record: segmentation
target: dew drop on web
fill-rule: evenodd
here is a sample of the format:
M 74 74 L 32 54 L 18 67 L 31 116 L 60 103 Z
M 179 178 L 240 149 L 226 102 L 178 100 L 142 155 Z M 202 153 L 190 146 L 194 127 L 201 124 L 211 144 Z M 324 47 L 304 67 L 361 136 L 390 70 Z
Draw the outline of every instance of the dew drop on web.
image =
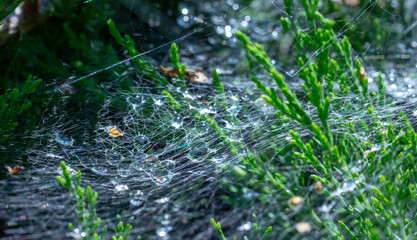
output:
M 162 106 L 165 102 L 164 98 L 160 97 L 156 97 L 158 98 L 154 99 L 154 105 L 158 106 Z
M 130 203 L 131 205 L 136 207 L 143 206 L 145 204 L 146 200 L 145 194 L 140 190 L 137 190 L 130 193 Z
M 115 188 L 116 192 L 123 192 L 128 190 L 129 188 L 127 185 L 123 184 L 118 184 L 120 185 L 116 185 Z
M 74 139 L 71 137 L 63 136 L 65 135 L 56 134 L 55 139 L 55 141 L 64 146 L 70 147 L 73 146 L 74 142 Z
M 129 160 L 125 159 L 121 160 L 123 161 L 120 161 L 117 167 L 117 171 L 119 176 L 122 177 L 128 177 L 130 174 L 130 166 L 131 162 Z
M 160 228 L 159 227 L 156 231 L 156 234 L 163 239 L 168 239 L 168 235 L 169 229 L 168 229 L 164 227 Z
M 107 169 L 104 167 L 98 164 L 95 164 L 92 168 L 91 166 L 91 170 L 97 174 L 103 174 L 107 172 Z
M 143 96 L 135 95 L 137 96 L 131 97 L 133 96 L 129 96 L 126 98 L 126 102 L 134 109 L 141 107 L 146 101 L 145 100 Z
M 105 158 L 107 163 L 111 165 L 115 165 L 119 163 L 123 159 L 122 155 L 118 152 L 110 149 L 111 150 L 106 151 L 105 154 Z
M 148 146 L 150 141 L 149 140 L 147 137 L 141 134 L 137 134 L 139 135 L 135 135 L 132 140 L 132 143 L 134 147 L 135 148 L 139 151 L 144 151 Z
M 174 118 L 171 122 L 171 126 L 172 126 L 176 129 L 180 128 L 183 124 L 183 120 L 179 117 Z

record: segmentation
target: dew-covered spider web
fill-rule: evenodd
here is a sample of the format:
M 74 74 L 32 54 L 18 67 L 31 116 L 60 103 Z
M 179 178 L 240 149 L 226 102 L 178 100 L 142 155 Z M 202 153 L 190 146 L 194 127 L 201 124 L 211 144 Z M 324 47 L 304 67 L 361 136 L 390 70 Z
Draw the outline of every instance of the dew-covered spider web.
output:
M 292 164 L 289 130 L 298 129 L 301 138 L 307 141 L 311 139 L 311 132 L 292 121 L 284 121 L 276 117 L 276 110 L 265 102 L 248 76 L 253 73 L 268 86 L 274 86 L 273 82 L 260 67 L 255 67 L 250 74 L 244 51 L 234 36 L 234 30 L 239 29 L 249 34 L 253 41 L 262 44 L 277 68 L 286 75 L 286 79 L 315 121 L 319 118 L 315 109 L 308 107 L 298 75 L 300 69 L 293 58 L 292 37 L 284 32 L 279 19 L 285 16 L 283 1 L 266 0 L 244 1 L 190 1 L 178 3 L 178 16 L 172 24 L 183 32 L 183 37 L 139 46 L 154 66 L 172 66 L 169 60 L 169 43 L 176 40 L 180 48 L 180 61 L 190 69 L 202 68 L 209 80 L 200 84 L 189 80 L 187 90 L 174 85 L 154 86 L 152 80 L 138 74 L 132 60 L 117 63 L 123 70 L 111 82 L 130 77 L 135 84 L 130 91 L 99 86 L 107 96 L 103 103 L 81 102 L 68 95 L 54 94 L 51 98 L 59 98 L 59 103 L 48 105 L 37 129 L 26 136 L 31 145 L 24 153 L 30 166 L 21 174 L 8 176 L 0 180 L 0 220 L 4 222 L 1 239 L 82 239 L 82 232 L 72 231 L 67 227 L 69 222 L 76 224 L 75 208 L 68 193 L 55 178 L 61 174 L 60 162 L 65 161 L 74 175 L 79 169 L 82 173 L 82 185 L 92 187 L 99 195 L 97 214 L 110 229 L 105 237 L 109 238 L 120 219 L 126 222 L 132 215 L 132 239 L 140 236 L 144 239 L 216 239 L 217 235 L 210 223 L 210 217 L 221 222 L 224 235 L 253 239 L 257 226 L 264 231 L 270 225 L 274 231 L 266 239 L 324 239 L 330 236 L 329 229 L 318 228 L 310 215 L 300 216 L 302 212 L 288 207 L 289 198 L 278 192 L 270 192 L 268 201 L 258 199 L 266 193 L 255 191 L 237 176 L 235 167 L 244 168 L 239 160 L 251 151 L 286 178 L 294 180 L 292 188 L 299 188 L 303 199 L 314 198 L 315 202 L 307 202 L 321 219 L 354 221 L 341 210 L 346 207 L 344 198 L 359 193 L 357 185 L 364 189 L 373 187 L 362 178 L 355 181 L 346 181 L 343 175 L 337 176 L 341 186 L 326 196 L 315 191 L 314 184 L 304 186 L 297 177 L 303 174 L 318 174 L 317 170 L 308 165 Z M 361 45 L 353 45 L 355 58 L 363 60 L 369 78 L 371 91 L 377 91 L 376 79 L 380 71 L 392 99 L 397 99 L 397 104 L 376 108 L 376 115 L 382 121 L 390 121 L 401 110 L 405 110 L 414 124 L 417 113 L 413 108 L 416 91 L 416 43 L 413 39 L 417 33 L 412 24 L 416 18 L 414 1 L 406 1 L 400 11 L 399 1 L 339 1 L 329 1 L 342 9 L 333 12 L 323 0 L 320 7 L 336 22 L 337 33 L 361 40 Z M 369 117 L 367 110 L 355 105 L 356 97 L 352 95 L 340 100 L 337 108 L 332 109 L 330 126 L 336 135 L 348 131 L 347 122 L 358 122 Z M 223 130 L 229 140 L 238 146 L 238 154 L 233 153 L 205 118 L 197 117 L 207 113 Z M 219 95 L 211 83 L 212 68 L 217 68 L 226 91 Z M 166 27 L 162 20 L 171 16 L 149 15 L 149 27 L 157 30 Z M 75 74 L 71 77 L 79 81 L 88 81 L 102 71 L 114 71 L 110 67 L 87 73 L 91 77 Z M 359 173 L 365 171 L 366 161 L 352 163 L 347 167 Z M 122 1 L 130 14 L 135 14 L 136 1 Z M 180 111 L 163 92 L 169 92 L 181 107 Z M 379 36 L 370 16 L 380 19 Z M 368 139 L 367 131 L 359 129 L 357 139 Z M 382 148 L 376 145 L 362 151 L 369 153 Z M 302 15 L 302 5 L 296 5 L 297 18 Z M 124 52 L 124 59 L 133 57 Z M 132 31 L 140 32 L 131 24 Z M 63 79 L 71 76 L 58 76 Z

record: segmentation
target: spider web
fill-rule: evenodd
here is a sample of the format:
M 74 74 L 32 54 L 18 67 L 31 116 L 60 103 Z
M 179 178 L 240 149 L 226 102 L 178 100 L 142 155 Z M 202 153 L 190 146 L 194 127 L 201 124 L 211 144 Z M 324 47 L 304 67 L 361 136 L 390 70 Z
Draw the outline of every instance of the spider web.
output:
M 240 166 L 239 158 L 246 155 L 245 149 L 239 149 L 239 156 L 234 155 L 205 120 L 196 118 L 196 113 L 208 113 L 227 133 L 229 140 L 246 146 L 258 155 L 268 156 L 268 163 L 274 163 L 275 169 L 291 180 L 301 172 L 316 173 L 315 169 L 304 165 L 292 166 L 276 153 L 277 146 L 284 148 L 290 145 L 289 129 L 300 129 L 300 136 L 306 140 L 311 137 L 308 131 L 291 122 L 282 122 L 276 118 L 274 109 L 262 99 L 245 72 L 244 52 L 239 48 L 232 31 L 237 28 L 247 31 L 253 40 L 262 44 L 277 66 L 287 77 L 293 89 L 301 95 L 300 81 L 296 75 L 300 69 L 287 57 L 293 54 L 288 46 L 293 40 L 282 31 L 279 17 L 285 15 L 282 1 L 237 1 L 229 0 L 208 2 L 196 1 L 184 1 L 178 10 L 183 14 L 177 19 L 177 24 L 193 33 L 201 30 L 212 31 L 199 41 L 190 40 L 190 35 L 180 39 L 181 59 L 190 68 L 218 68 L 226 90 L 225 95 L 217 95 L 211 84 L 191 84 L 187 90 L 168 86 L 161 88 L 150 87 L 142 77 L 135 77 L 138 83 L 133 92 L 103 90 L 110 95 L 103 106 L 77 102 L 64 95 L 58 105 L 48 107 L 38 129 L 28 136 L 36 142 L 26 154 L 32 165 L 25 174 L 8 177 L 0 182 L 2 200 L 0 208 L 7 220 L 5 234 L 22 239 L 49 239 L 80 238 L 80 234 L 71 232 L 67 223 L 75 221 L 73 202 L 55 179 L 60 172 L 59 163 L 65 161 L 74 175 L 78 169 L 83 172 L 82 185 L 90 185 L 100 195 L 97 207 L 98 216 L 110 227 L 118 222 L 117 213 L 125 220 L 134 215 L 132 235 L 148 239 L 215 239 L 215 232 L 209 224 L 210 216 L 220 221 L 227 236 L 236 235 L 240 240 L 245 235 L 251 236 L 255 222 L 262 227 L 274 226 L 273 239 L 318 239 L 330 233 L 323 229 L 316 229 L 308 235 L 294 234 L 298 229 L 294 214 L 284 207 L 287 199 L 279 192 L 271 193 L 272 198 L 263 203 L 256 198 L 261 194 L 252 190 L 240 182 L 232 183 L 233 166 Z M 402 21 L 396 13 L 387 10 L 379 17 L 392 19 L 394 23 L 383 28 L 390 34 L 385 39 L 363 42 L 363 48 L 354 55 L 369 60 L 370 65 L 366 67 L 372 89 L 377 89 L 374 82 L 380 70 L 387 69 L 382 75 L 390 94 L 398 98 L 415 97 L 415 68 L 408 72 L 409 66 L 415 64 L 412 53 L 404 50 L 402 43 L 390 47 L 389 37 L 402 34 L 406 29 L 400 29 L 395 23 Z M 341 187 L 314 205 L 324 219 L 349 218 L 339 213 L 344 208 L 343 197 L 358 194 L 357 185 L 369 186 L 362 180 L 346 183 L 340 175 Z M 349 106 L 355 98 L 341 99 L 340 109 L 333 109 L 331 127 L 336 133 L 347 131 L 341 124 L 348 118 L 356 122 L 367 117 L 367 110 Z M 347 8 L 351 18 L 338 29 L 339 36 L 349 33 L 350 23 L 365 24 L 373 9 L 380 7 L 374 2 L 368 2 L 359 8 Z M 410 105 L 376 109 L 379 118 L 387 119 L 400 109 L 407 109 Z M 234 185 L 244 189 L 239 199 L 240 205 L 231 205 L 223 196 L 230 196 Z M 185 110 L 178 111 L 162 93 L 163 89 L 171 93 Z M 305 197 L 316 194 L 311 187 L 301 186 L 294 178 L 294 186 L 301 188 Z M 348 166 L 358 172 L 363 171 L 365 164 L 356 162 Z M 262 69 L 254 69 L 262 81 L 270 81 Z M 148 56 L 163 45 L 146 50 Z M 120 131 L 119 136 L 110 135 L 111 128 Z M 318 119 L 314 109 L 309 109 L 309 114 Z M 355 33 L 362 36 L 372 27 Z M 287 224 L 277 223 L 273 219 L 284 219 Z M 119 63 L 129 69 L 129 61 Z M 313 222 L 307 215 L 302 222 Z M 93 71 L 90 76 L 110 68 Z M 372 46 L 382 44 L 380 50 Z M 378 61 L 382 57 L 391 61 Z M 75 80 L 89 81 L 81 77 Z M 256 222 L 252 214 L 258 215 Z

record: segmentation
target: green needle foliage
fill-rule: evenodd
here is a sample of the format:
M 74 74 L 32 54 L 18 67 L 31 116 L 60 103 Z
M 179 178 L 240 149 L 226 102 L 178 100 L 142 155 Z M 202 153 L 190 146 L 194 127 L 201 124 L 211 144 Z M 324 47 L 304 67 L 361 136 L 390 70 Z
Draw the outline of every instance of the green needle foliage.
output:
M 185 64 L 180 65 L 179 57 L 178 53 L 179 49 L 177 45 L 174 42 L 171 46 L 171 49 L 170 58 L 174 66 L 174 69 L 178 75 L 178 79 L 177 79 L 176 83 L 183 88 L 186 88 L 185 82 L 186 66 Z
M 166 87 L 159 93 L 170 103 L 175 114 L 190 113 L 194 120 L 206 123 L 217 134 L 218 138 L 239 161 L 236 165 L 230 167 L 233 173 L 225 178 L 225 186 L 231 192 L 223 199 L 238 207 L 248 207 L 243 195 L 250 191 L 257 193 L 256 199 L 249 202 L 251 210 L 259 207 L 260 215 L 249 234 L 254 239 L 265 239 L 274 238 L 284 231 L 289 238 L 294 237 L 302 238 L 305 233 L 293 227 L 299 223 L 310 226 L 312 231 L 325 238 L 344 239 L 413 239 L 416 231 L 413 221 L 416 217 L 415 210 L 416 188 L 415 157 L 417 153 L 417 136 L 405 114 L 392 112 L 385 96 L 385 87 L 380 76 L 377 80 L 379 92 L 371 94 L 368 88 L 368 80 L 362 61 L 353 59 L 351 45 L 347 37 L 340 38 L 333 29 L 334 22 L 318 12 L 319 0 L 301 0 L 304 20 L 296 19 L 294 0 L 284 0 L 287 17 L 281 19 L 283 29 L 293 35 L 296 61 L 299 68 L 297 76 L 302 82 L 303 97 L 291 89 L 287 79 L 278 71 L 260 44 L 252 43 L 250 38 L 240 31 L 236 31 L 236 35 L 243 45 L 250 63 L 251 79 L 263 94 L 263 100 L 276 109 L 274 125 L 260 133 L 271 137 L 272 153 L 263 153 L 261 149 L 254 149 L 244 141 L 234 141 L 230 138 L 232 131 L 224 127 L 216 116 L 204 113 L 189 107 L 194 103 L 186 100 L 179 88 L 186 91 L 189 86 L 185 78 L 186 66 L 180 64 L 179 51 L 177 44 L 172 44 L 170 57 L 178 77 L 171 83 L 163 77 L 147 62 L 140 58 L 131 38 L 127 35 L 122 37 L 111 20 L 107 21 L 111 33 L 118 43 L 128 50 L 137 65 L 140 74 L 154 81 L 155 85 Z M 97 196 L 89 186 L 85 191 L 81 186 L 81 173 L 76 174 L 75 182 L 62 162 L 63 176 L 57 179 L 69 191 L 74 200 L 79 228 L 90 238 L 100 239 L 105 228 L 101 228 L 95 209 Z M 227 112 L 231 105 L 225 95 L 225 90 L 218 73 L 213 71 L 214 100 L 220 110 Z M 275 84 L 272 88 L 255 76 L 255 67 L 259 67 L 266 71 Z M 113 239 L 126 239 L 129 235 L 131 225 L 120 223 Z M 211 217 L 210 221 L 220 240 L 227 240 L 219 223 Z M 318 206 L 324 206 L 323 198 L 336 206 L 328 212 L 320 211 Z M 225 113 L 225 119 L 237 125 L 241 124 L 242 119 Z M 288 140 L 276 142 L 273 135 L 288 136 Z M 298 170 L 288 173 L 280 170 L 283 165 Z M 350 112 L 350 116 L 343 116 L 345 110 Z M 361 166 L 361 171 L 357 171 L 356 165 Z M 144 113 L 141 117 L 146 118 L 148 113 Z
M 212 118 L 209 114 L 203 114 L 196 110 L 194 114 L 194 118 L 199 121 L 205 121 L 217 134 L 219 138 L 241 162 L 245 169 L 234 165 L 233 170 L 236 176 L 246 179 L 248 177 L 247 170 L 257 175 L 256 182 L 264 181 L 272 184 L 274 189 L 278 189 L 288 193 L 287 197 L 291 196 L 292 193 L 286 188 L 283 180 L 284 176 L 274 171 L 273 170 L 273 166 L 264 162 L 256 157 L 255 155 L 244 142 L 234 142 L 229 137 L 231 131 L 226 129 L 219 124 L 216 119 Z M 180 113 L 184 107 L 184 112 L 188 107 L 180 105 L 176 99 L 177 98 L 182 98 L 182 96 L 176 92 L 170 93 L 163 91 L 163 93 L 174 108 Z M 218 95 L 223 95 L 225 91 L 222 83 L 220 82 L 219 75 L 216 70 L 214 70 L 213 77 L 213 85 L 216 90 Z M 179 66 L 178 48 L 173 43 L 171 50 L 171 59 L 173 62 L 174 66 Z M 226 239 L 221 229 L 220 224 L 215 222 L 215 220 L 211 217 L 211 223 L 220 239 Z M 226 110 L 230 107 L 225 98 L 215 98 L 220 107 Z M 270 226 L 263 232 L 261 232 L 261 239 L 268 238 L 273 228 Z M 231 116 L 226 119 L 238 125 L 240 124 L 240 120 L 235 117 Z M 264 186 L 263 191 L 267 194 L 271 193 L 272 190 Z M 227 188 L 234 189 L 236 188 L 232 184 L 226 184 Z M 247 182 L 250 186 L 253 180 Z M 244 156 L 240 155 L 245 152 Z M 186 68 L 184 64 L 182 68 Z M 175 93 L 175 98 L 173 96 Z
M 0 2 L 0 10 L 1 8 L 0 15 L 0 23 L 1 25 L 1 21 L 5 18 L 17 8 L 18 6 L 22 1 L 23 0 L 5 0 Z
M 305 214 L 316 220 L 317 228 L 325 229 L 329 235 L 337 239 L 383 239 L 385 235 L 390 239 L 412 239 L 416 229 L 409 224 L 414 215 L 414 203 L 416 186 L 414 165 L 417 137 L 404 112 L 399 114 L 402 124 L 384 126 L 375 112 L 375 107 L 385 108 L 385 101 L 376 101 L 384 98 L 384 87 L 380 78 L 377 80 L 380 91 L 371 97 L 368 88 L 368 81 L 365 70 L 359 60 L 353 61 L 350 44 L 347 38 L 339 39 L 333 29 L 332 21 L 322 16 L 317 10 L 318 0 L 302 0 L 308 31 L 302 31 L 294 17 L 281 19 L 285 31 L 292 31 L 295 39 L 294 45 L 300 69 L 298 76 L 304 81 L 303 89 L 308 99 L 308 103 L 301 102 L 272 63 L 260 44 L 253 44 L 249 38 L 240 31 L 236 31 L 236 36 L 243 44 L 249 56 L 268 72 L 278 88 L 268 88 L 254 76 L 250 76 L 257 88 L 265 94 L 263 98 L 279 112 L 278 119 L 284 115 L 299 124 L 301 128 L 308 129 L 314 138 L 307 141 L 302 139 L 296 130 L 290 130 L 295 160 L 313 168 L 319 174 L 310 174 L 308 182 L 318 181 L 326 185 L 329 190 L 323 193 L 328 197 L 336 196 L 347 185 L 341 185 L 335 176 L 344 175 L 344 183 L 349 182 L 359 191 L 358 195 L 345 196 L 338 211 L 340 220 L 353 215 L 354 221 L 338 221 L 338 225 L 324 216 L 320 219 L 314 210 L 308 213 L 307 208 L 311 207 L 307 202 L 314 202 L 314 195 L 304 203 Z M 263 170 L 260 161 L 252 160 L 250 171 L 256 175 L 265 191 L 270 183 L 281 194 L 290 194 L 305 195 L 298 187 L 290 184 L 290 180 L 280 176 L 275 178 L 272 169 Z M 368 108 L 367 114 L 368 122 L 362 120 L 352 122 L 345 119 L 331 119 L 331 112 L 346 103 L 339 98 L 353 95 L 360 99 L 359 108 Z M 364 172 L 358 173 L 352 169 L 350 164 L 357 162 L 365 158 L 367 165 Z M 285 0 L 286 13 L 290 16 L 295 16 L 293 0 Z M 376 184 L 371 190 L 361 188 L 365 182 Z M 364 140 L 358 137 L 358 131 L 364 131 L 368 137 Z M 307 111 L 305 104 L 314 106 L 315 111 Z M 346 133 L 335 131 L 341 128 L 346 128 Z M 218 234 L 220 226 L 213 224 Z M 318 114 L 319 122 L 312 116 Z M 284 219 L 278 219 L 274 222 L 280 222 Z M 332 59 L 333 53 L 338 57 Z M 250 166 L 243 161 L 246 168 Z M 352 102 L 347 104 L 353 108 Z M 391 115 L 391 120 L 397 116 Z M 383 146 L 378 149 L 373 146 Z M 342 125 L 336 125 L 335 121 Z
M 68 227 L 77 234 L 76 238 L 88 240 L 89 239 L 104 239 L 103 236 L 107 230 L 107 226 L 105 225 L 101 228 L 101 219 L 97 217 L 96 208 L 98 197 L 98 193 L 94 193 L 91 187 L 89 185 L 85 190 L 81 185 L 81 173 L 79 170 L 75 176 L 75 182 L 73 179 L 70 172 L 66 166 L 65 162 L 61 162 L 62 176 L 57 176 L 58 182 L 64 187 L 69 190 L 70 195 L 73 200 L 73 203 L 75 207 L 75 212 L 77 219 L 77 224 L 75 227 L 71 222 Z M 115 235 L 111 238 L 114 240 L 126 240 L 129 238 L 132 227 L 128 222 L 125 226 L 121 220 L 115 230 Z M 128 221 L 133 221 L 133 216 L 130 220 Z
M 21 90 L 16 88 L 11 91 L 4 94 L 0 96 L 0 143 L 4 142 L 7 139 L 13 134 L 13 131 L 19 124 L 17 120 L 18 116 L 19 116 L 32 105 L 28 98 L 30 94 L 34 93 L 36 91 L 36 87 L 43 81 L 39 79 L 32 82 L 32 76 L 29 76 L 26 81 Z
M 214 69 L 213 72 L 213 85 L 216 89 L 218 94 L 224 94 L 224 87 L 222 83 L 220 82 L 219 75 L 216 69 Z
M 147 61 L 140 56 L 138 51 L 136 50 L 134 42 L 132 38 L 127 34 L 123 37 L 117 29 L 114 22 L 110 18 L 107 22 L 111 34 L 120 45 L 128 51 L 134 62 L 138 68 L 138 72 L 145 77 L 154 81 L 156 85 L 163 85 L 167 84 L 167 80 L 159 74 L 155 68 Z
M 222 231 L 220 223 L 216 223 L 214 219 L 212 218 L 211 217 L 210 221 L 213 227 L 216 231 L 217 235 L 220 240 L 227 240 L 223 233 L 223 231 Z

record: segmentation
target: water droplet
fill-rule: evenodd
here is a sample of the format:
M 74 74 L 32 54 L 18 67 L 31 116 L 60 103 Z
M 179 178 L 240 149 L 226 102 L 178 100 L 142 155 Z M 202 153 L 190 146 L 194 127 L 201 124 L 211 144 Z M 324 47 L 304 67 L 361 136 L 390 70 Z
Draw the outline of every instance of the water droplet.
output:
M 104 167 L 99 165 L 95 165 L 90 169 L 97 174 L 103 174 L 107 172 L 107 169 Z
M 192 96 L 188 91 L 184 91 L 186 92 L 182 93 L 185 99 L 186 98 L 187 98 L 191 100 L 194 100 L 193 94 Z
M 133 143 L 134 148 L 136 148 L 139 152 L 143 152 L 148 146 L 150 141 L 149 140 L 146 136 L 139 134 L 135 136 L 134 136 L 132 141 Z
M 238 154 L 241 158 L 242 156 L 242 158 L 247 156 L 247 150 L 246 149 L 242 149 L 240 150 L 239 150 Z
M 272 33 L 271 34 L 273 39 L 278 39 L 278 32 L 276 31 L 272 31 Z
M 319 210 L 325 213 L 329 213 L 334 206 L 335 206 L 336 202 L 337 201 L 332 201 L 331 203 L 326 205 L 326 204 L 320 207 L 319 206 Z
M 241 231 L 246 231 L 251 229 L 252 227 L 252 223 L 248 221 L 249 222 L 247 222 L 244 224 L 238 227 L 238 230 Z
M 156 230 L 156 234 L 160 237 L 165 237 L 163 238 L 167 237 L 168 233 L 167 229 L 165 228 L 160 228 Z
M 167 175 L 162 175 L 158 177 L 155 176 L 156 179 L 155 180 L 156 185 L 161 186 L 168 184 L 170 182 L 174 175 L 172 172 L 169 171 L 165 174 Z
M 250 123 L 255 127 L 261 127 L 263 125 L 263 121 L 259 120 L 255 120 Z
M 236 117 L 240 111 L 241 109 L 241 107 L 239 105 L 235 104 L 234 104 L 227 109 L 227 110 L 230 114 L 231 116 Z
M 353 191 L 360 182 L 362 182 L 363 178 L 359 178 L 359 179 L 352 181 L 343 183 L 342 186 L 338 187 L 331 195 L 332 197 L 339 196 L 343 193 L 348 192 L 349 192 Z
M 222 154 L 218 155 L 214 156 L 216 157 L 211 158 L 211 162 L 212 161 L 217 164 L 223 163 L 225 161 L 226 157 L 226 155 L 225 154 Z
M 131 162 L 125 159 L 123 160 L 119 163 L 117 167 L 117 171 L 120 177 L 128 177 L 130 174 L 130 168 Z
M 171 125 L 175 128 L 177 129 L 181 127 L 183 124 L 183 120 L 178 117 L 176 118 L 175 119 L 171 121 Z
M 130 203 L 134 206 L 136 207 L 141 206 L 146 202 L 146 198 L 144 194 L 141 190 L 136 190 L 138 191 L 132 192 L 130 194 Z
M 151 162 L 147 162 L 145 166 L 145 170 L 148 171 L 152 172 L 155 171 L 156 167 L 156 164 Z
M 216 33 L 220 35 L 224 34 L 225 31 L 223 27 L 219 26 L 216 28 Z
M 63 136 L 61 136 L 57 134 L 55 138 L 55 141 L 64 146 L 73 146 L 74 140 L 71 136 L 71 138 Z
M 106 162 L 111 165 L 114 165 L 119 163 L 119 162 L 124 159 L 120 153 L 115 151 L 109 150 L 110 151 L 106 151 L 105 156 Z
M 120 178 L 117 176 L 115 176 L 115 177 L 111 179 L 111 183 L 114 185 L 116 185 L 120 183 Z
M 175 161 L 169 160 L 165 160 L 167 161 L 161 161 L 160 164 L 167 170 L 173 170 L 175 167 Z
M 64 159 L 64 157 L 62 156 L 57 155 L 52 153 L 48 153 L 47 155 L 46 153 L 46 157 L 56 158 L 60 159 Z
M 148 156 L 145 154 L 137 154 L 132 157 L 133 162 L 129 166 L 136 170 L 140 172 L 144 171 L 146 167 L 147 163 L 147 160 L 146 160 Z
M 135 95 L 137 96 L 133 97 L 130 96 L 126 98 L 126 102 L 135 109 L 145 103 L 145 101 L 144 96 Z
M 229 133 L 231 134 L 227 137 L 229 141 L 235 142 L 239 142 L 243 141 L 243 139 L 241 133 L 239 131 L 235 131 L 231 133 Z
M 211 109 L 211 107 L 207 108 L 203 108 L 199 110 L 200 114 L 208 114 L 206 113 L 211 114 L 217 113 Z
M 177 21 L 178 25 L 183 26 L 181 27 L 187 28 L 191 27 L 194 23 L 195 18 L 194 16 L 184 15 L 183 16 L 179 16 L 177 19 Z
M 116 191 L 121 192 L 125 191 L 129 189 L 127 185 L 121 184 L 120 185 L 116 185 L 115 187 Z
M 188 9 L 184 7 L 181 11 L 181 12 L 183 15 L 187 15 L 189 13 Z
M 225 128 L 228 129 L 237 130 L 242 128 L 240 126 L 236 126 L 235 123 L 226 121 L 224 121 L 225 123 Z
M 187 155 L 188 158 L 193 161 L 204 161 L 202 160 L 206 159 L 208 151 L 207 152 L 207 148 L 203 148 L 205 147 L 198 149 L 194 149 L 190 151 Z
M 167 226 L 165 225 L 169 225 L 171 220 L 171 216 L 170 214 L 165 214 L 163 217 L 162 221 L 161 219 L 161 224 Z
M 162 99 L 154 99 L 154 105 L 161 106 L 165 103 L 164 102 Z
M 209 125 L 205 122 L 199 122 L 196 127 L 196 132 L 201 136 L 205 136 L 207 131 L 211 129 L 210 128 Z
M 269 104 L 262 98 L 261 97 L 254 101 L 255 106 L 256 106 L 264 112 L 264 114 L 266 114 L 274 112 L 274 108 Z
M 250 191 L 246 192 L 243 196 L 245 199 L 249 200 L 254 198 L 258 196 L 259 194 L 252 191 Z
M 163 204 L 169 202 L 169 198 L 168 197 L 164 197 L 156 200 L 154 201 L 158 204 Z

